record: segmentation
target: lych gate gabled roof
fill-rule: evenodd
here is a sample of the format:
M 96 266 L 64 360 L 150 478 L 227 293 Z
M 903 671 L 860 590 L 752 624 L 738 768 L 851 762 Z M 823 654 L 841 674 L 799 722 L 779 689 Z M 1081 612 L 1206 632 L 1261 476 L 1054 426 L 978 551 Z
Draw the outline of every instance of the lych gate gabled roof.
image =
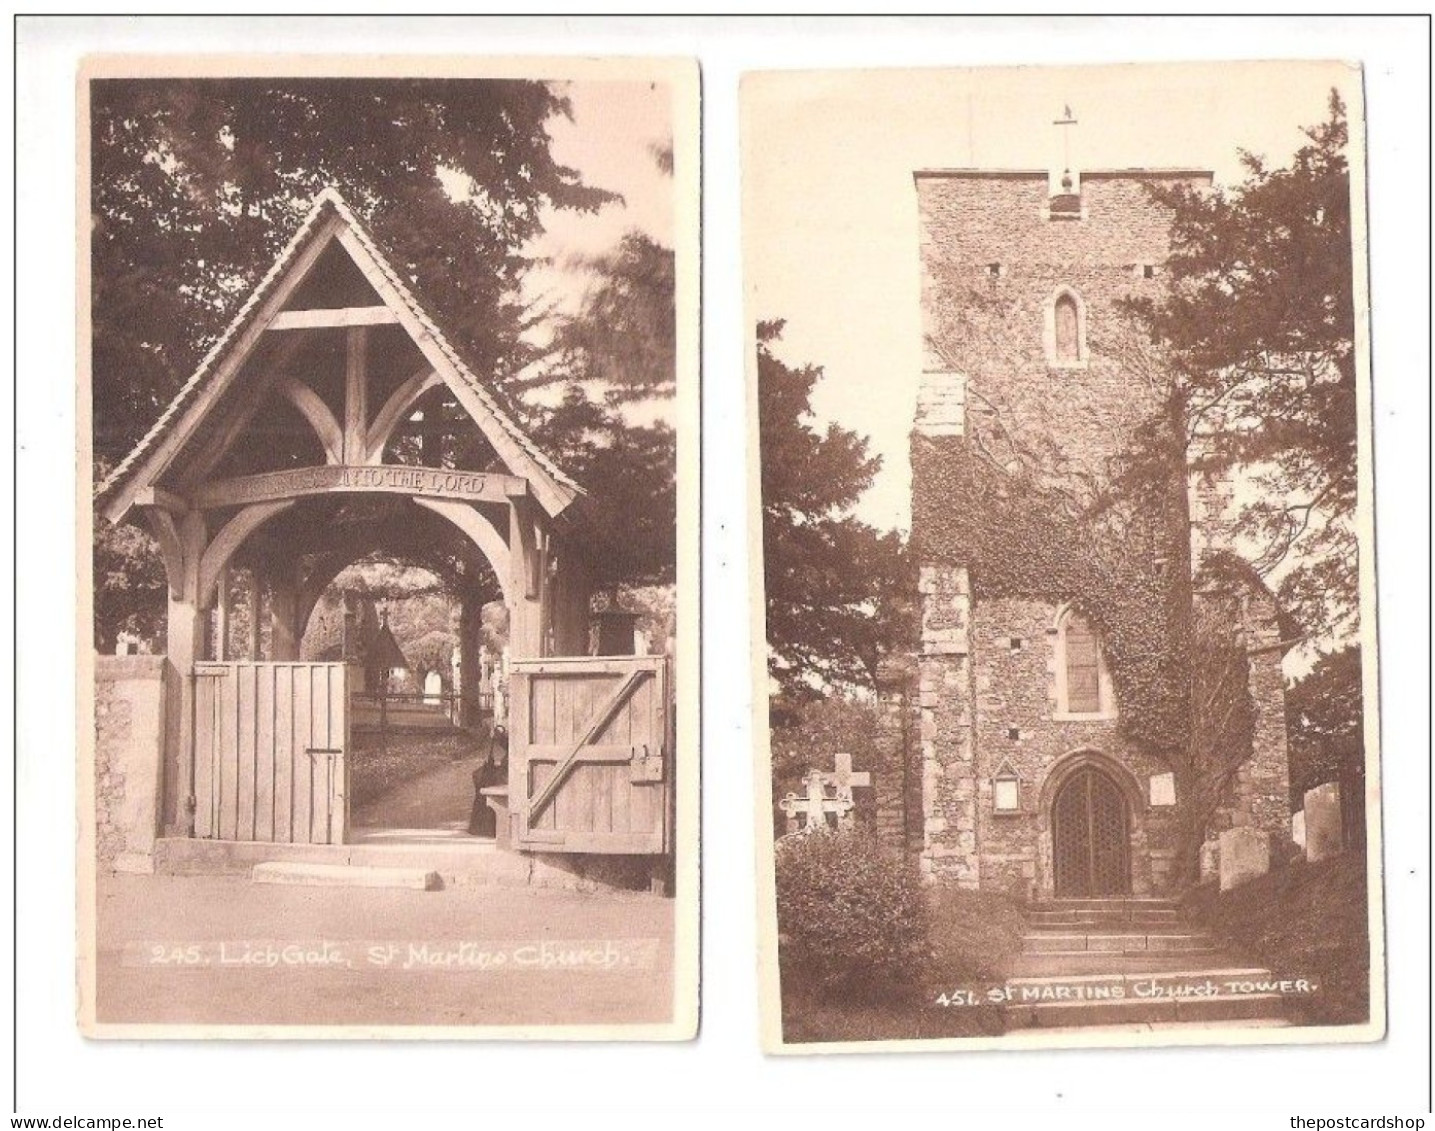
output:
M 118 522 L 167 469 L 241 371 L 243 361 L 255 350 L 264 332 L 326 248 L 337 241 L 344 248 L 421 353 L 478 426 L 510 471 L 528 482 L 533 496 L 550 516 L 556 516 L 583 492 L 505 411 L 446 338 L 430 313 L 422 307 L 336 189 L 327 188 L 317 196 L 304 222 L 155 424 L 96 490 L 109 520 Z

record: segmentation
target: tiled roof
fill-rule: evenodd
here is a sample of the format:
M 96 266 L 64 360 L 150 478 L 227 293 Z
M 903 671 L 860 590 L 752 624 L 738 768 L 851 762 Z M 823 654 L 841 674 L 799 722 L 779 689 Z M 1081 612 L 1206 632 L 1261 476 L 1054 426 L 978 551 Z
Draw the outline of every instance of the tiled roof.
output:
M 484 387 L 434 320 L 393 268 L 385 254 L 336 189 L 329 187 L 318 194 L 301 226 L 236 313 L 231 322 L 147 433 L 96 489 L 96 499 L 104 498 L 122 482 L 147 458 L 179 417 L 214 379 L 218 364 L 300 252 L 319 229 L 327 212 L 338 216 L 372 257 L 385 278 L 495 422 L 541 469 L 556 482 L 581 494 L 583 489 L 565 474 L 500 405 L 490 390 Z

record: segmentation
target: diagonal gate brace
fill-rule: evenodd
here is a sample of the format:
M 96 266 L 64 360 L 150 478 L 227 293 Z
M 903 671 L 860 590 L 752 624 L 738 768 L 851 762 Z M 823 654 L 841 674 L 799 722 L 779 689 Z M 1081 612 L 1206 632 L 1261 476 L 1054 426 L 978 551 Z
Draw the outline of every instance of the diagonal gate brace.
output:
M 653 673 L 648 670 L 638 670 L 630 673 L 592 715 L 582 734 L 565 754 L 553 773 L 538 794 L 529 801 L 527 824 L 539 816 L 576 765 L 580 752 L 604 727 L 618 708 L 632 693 L 640 679 Z

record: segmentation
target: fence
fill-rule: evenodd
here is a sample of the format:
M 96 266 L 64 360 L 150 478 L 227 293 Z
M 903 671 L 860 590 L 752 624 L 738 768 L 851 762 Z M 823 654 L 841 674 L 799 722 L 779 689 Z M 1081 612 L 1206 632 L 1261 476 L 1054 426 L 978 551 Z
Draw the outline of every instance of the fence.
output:
M 493 693 L 489 688 L 468 694 L 376 691 L 352 693 L 352 725 L 360 729 L 442 729 L 475 725 L 493 713 Z

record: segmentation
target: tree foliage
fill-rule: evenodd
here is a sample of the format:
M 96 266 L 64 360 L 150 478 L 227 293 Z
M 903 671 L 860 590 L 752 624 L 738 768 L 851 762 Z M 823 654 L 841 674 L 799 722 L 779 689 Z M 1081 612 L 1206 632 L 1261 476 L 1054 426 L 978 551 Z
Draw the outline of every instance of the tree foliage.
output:
M 831 423 L 823 432 L 813 429 L 810 396 L 823 371 L 812 364 L 794 368 L 780 361 L 772 351 L 784 324 L 776 320 L 758 326 L 758 364 L 763 534 L 769 671 L 784 698 L 811 698 L 822 685 L 874 688 L 879 657 L 906 645 L 911 640 L 915 578 L 905 546 L 897 532 L 881 533 L 849 514 L 881 465 L 879 457 L 869 455 L 865 438 Z
M 871 702 L 860 702 L 845 696 L 835 694 L 790 705 L 783 726 L 773 729 L 771 747 L 771 770 L 775 796 L 779 797 L 789 790 L 800 790 L 802 778 L 813 769 L 831 770 L 835 753 L 844 752 L 852 755 L 854 770 L 879 771 L 879 708 Z M 870 789 L 856 792 L 859 820 L 870 817 L 869 809 L 873 800 Z
M 1276 169 L 1249 152 L 1241 155 L 1247 179 L 1233 189 L 1203 192 L 1182 184 L 1152 191 L 1173 213 L 1168 295 L 1161 301 L 1133 303 L 1170 371 L 1195 470 L 1245 481 L 1236 532 L 1257 547 L 1254 556 L 1260 572 L 1281 577 L 1283 601 L 1310 634 L 1353 630 L 1358 623 L 1357 542 L 1354 525 L 1357 496 L 1357 401 L 1349 176 L 1345 152 L 1348 136 L 1344 104 L 1332 91 L 1327 121 L 1310 129 L 1289 167 Z
M 638 586 L 672 584 L 676 573 L 676 432 L 672 426 L 659 420 L 649 425 L 629 425 L 618 409 L 590 398 L 580 387 L 570 387 L 559 405 L 547 414 L 537 429 L 538 438 L 559 462 L 589 493 L 583 504 L 583 536 L 586 560 L 596 586 L 612 594 L 619 585 Z
M 1292 794 L 1299 798 L 1308 789 L 1332 780 L 1349 783 L 1363 775 L 1365 763 L 1362 658 L 1360 645 L 1351 645 L 1320 656 L 1310 670 L 1289 688 L 1286 700 L 1291 762 L 1290 773 Z
M 675 261 L 673 251 L 638 230 L 627 231 L 616 247 L 600 255 L 577 258 L 572 264 L 591 278 L 578 315 L 560 321 L 550 350 L 556 359 L 556 372 L 598 384 L 609 401 L 616 403 L 650 397 L 671 397 L 675 391 L 676 366 L 675 295 Z
M 96 517 L 93 553 L 95 648 L 102 653 L 114 653 L 120 632 L 137 637 L 152 648 L 162 639 L 165 625 L 167 582 L 163 562 L 154 539 L 143 529 L 131 524 L 115 527 Z

